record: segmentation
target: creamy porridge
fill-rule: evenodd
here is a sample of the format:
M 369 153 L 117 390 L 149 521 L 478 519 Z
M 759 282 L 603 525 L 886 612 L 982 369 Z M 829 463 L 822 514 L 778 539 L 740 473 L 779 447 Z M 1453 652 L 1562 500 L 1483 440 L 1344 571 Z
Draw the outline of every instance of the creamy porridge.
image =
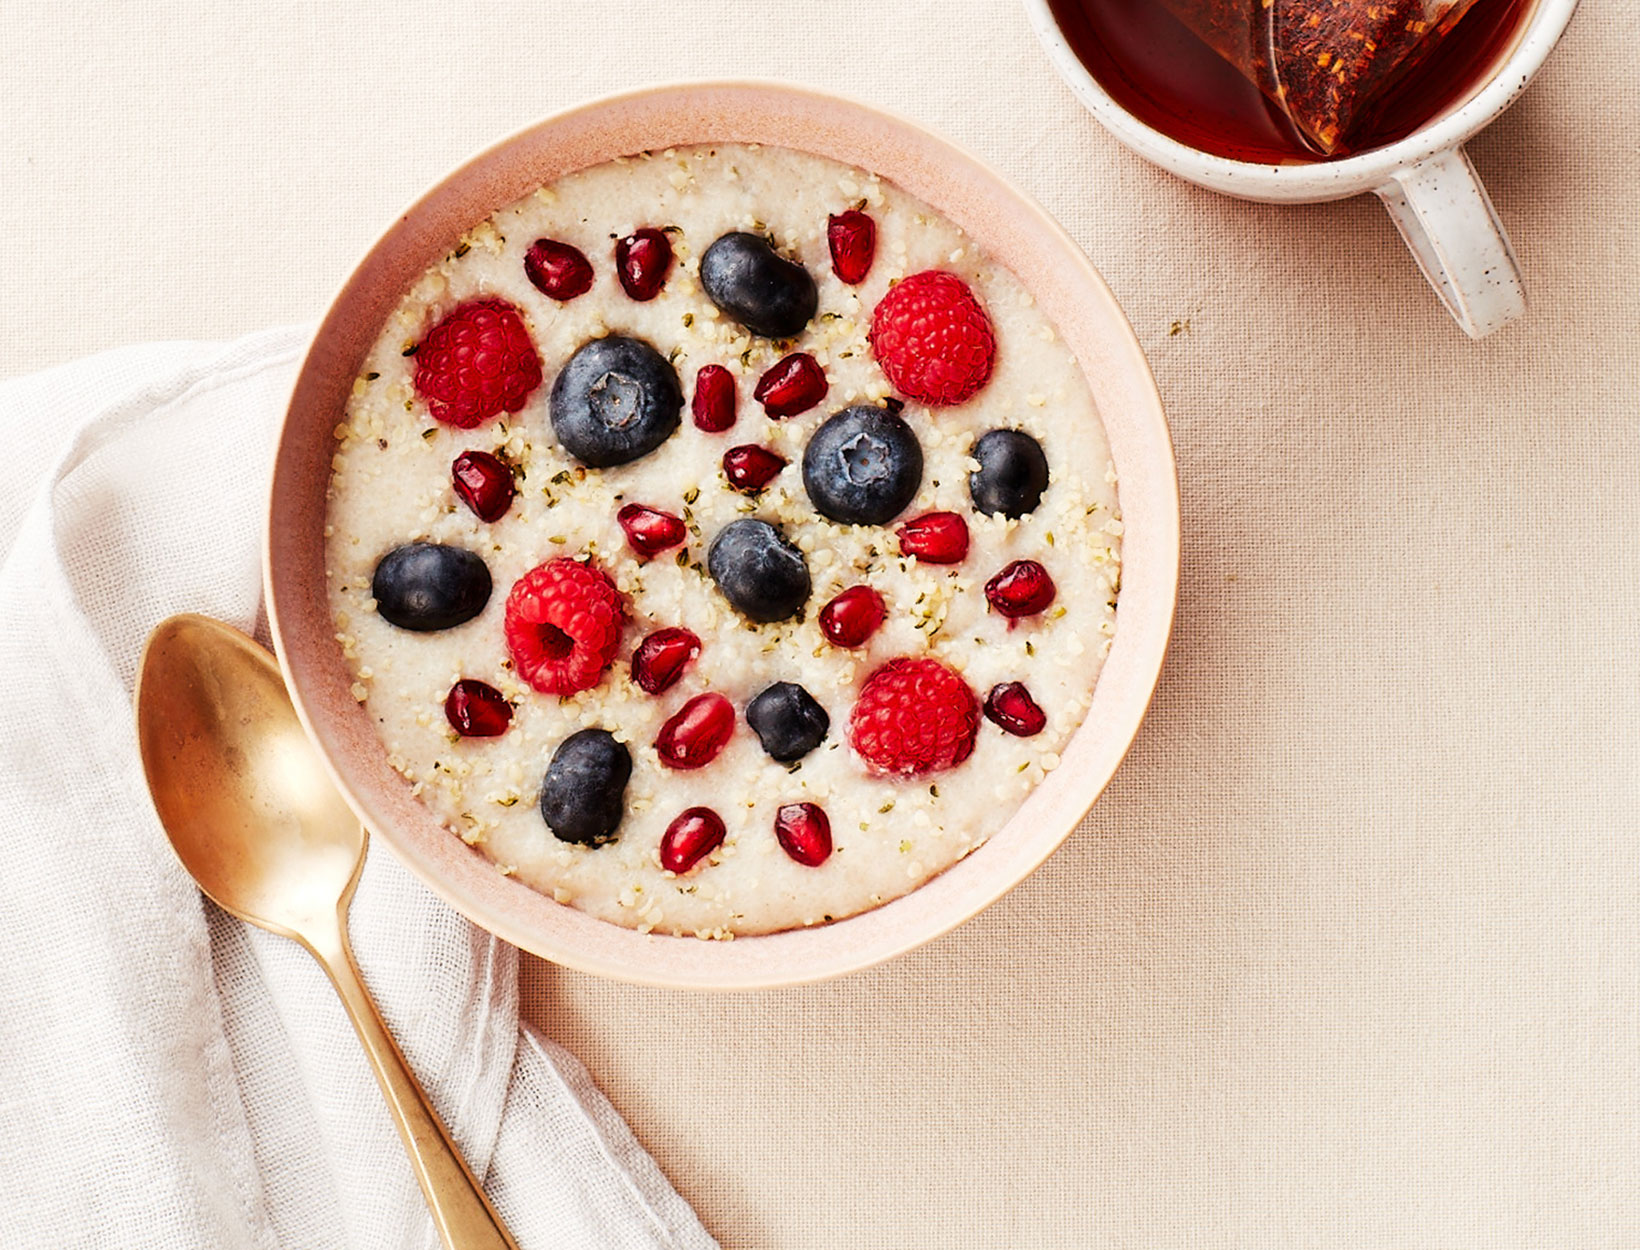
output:
M 1025 290 L 937 212 L 870 174 L 791 150 L 722 145 L 638 155 L 570 175 L 477 224 L 415 284 L 378 338 L 338 427 L 327 529 L 329 593 L 340 642 L 393 765 L 447 826 L 507 872 L 559 901 L 631 928 L 718 938 L 823 923 L 901 896 L 961 858 L 1004 824 L 1083 720 L 1114 629 L 1121 527 L 1105 435 L 1076 362 Z

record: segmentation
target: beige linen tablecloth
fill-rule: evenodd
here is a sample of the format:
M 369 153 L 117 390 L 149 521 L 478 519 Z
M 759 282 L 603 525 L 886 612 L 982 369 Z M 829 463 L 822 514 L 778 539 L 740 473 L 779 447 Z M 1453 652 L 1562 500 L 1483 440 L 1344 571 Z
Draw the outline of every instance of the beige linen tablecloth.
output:
M 1110 142 L 1050 72 L 1016 3 L 624 4 L 126 3 L 9 6 L 0 15 L 0 232 L 9 253 L 0 316 L 0 377 L 141 339 L 218 337 L 319 315 L 331 290 L 402 202 L 477 147 L 559 106 L 660 78 L 761 74 L 842 90 L 929 123 L 994 163 L 1062 220 L 1106 275 L 1150 354 L 1175 428 L 1184 500 L 1184 567 L 1175 644 L 1152 712 L 1130 757 L 1082 830 L 1032 879 L 955 934 L 879 969 L 816 987 L 729 998 L 636 989 L 529 964 L 529 1014 L 583 1061 L 727 1248 L 1140 1246 L 1631 1247 L 1640 1243 L 1640 263 L 1640 9 L 1591 0 L 1525 100 L 1470 147 L 1518 248 L 1534 300 L 1529 320 L 1476 345 L 1450 325 L 1374 201 L 1282 209 L 1224 200 L 1160 175 Z

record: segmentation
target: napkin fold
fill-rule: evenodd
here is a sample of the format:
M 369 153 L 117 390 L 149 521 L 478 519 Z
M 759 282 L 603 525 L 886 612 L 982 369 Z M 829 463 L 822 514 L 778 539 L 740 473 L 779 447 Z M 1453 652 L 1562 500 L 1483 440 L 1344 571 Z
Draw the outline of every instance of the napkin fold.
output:
M 299 946 L 242 924 L 205 901 L 172 855 L 146 794 L 129 699 L 142 643 L 155 623 L 174 612 L 199 611 L 266 637 L 260 582 L 261 529 L 273 441 L 308 332 L 286 327 L 225 344 L 183 343 L 130 348 L 0 385 L 0 434 L 9 480 L 0 494 L 0 1130 L 0 1246 L 133 1247 L 197 1250 L 433 1250 L 439 1242 L 359 1045 L 321 970 Z M 433 1102 L 523 1249 L 710 1250 L 715 1244 L 575 1059 L 519 1022 L 516 950 L 459 917 L 380 848 L 372 848 L 351 913 L 360 970 Z

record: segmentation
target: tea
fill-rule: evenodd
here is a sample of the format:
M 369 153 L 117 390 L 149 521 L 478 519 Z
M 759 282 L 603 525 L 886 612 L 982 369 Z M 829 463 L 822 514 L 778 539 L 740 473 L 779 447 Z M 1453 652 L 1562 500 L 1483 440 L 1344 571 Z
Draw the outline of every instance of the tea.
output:
M 1118 104 L 1150 126 L 1197 150 L 1237 160 L 1279 164 L 1334 159 L 1398 140 L 1472 93 L 1501 61 L 1522 28 L 1532 0 L 1477 0 L 1408 70 L 1339 135 L 1331 136 L 1326 152 L 1247 73 L 1222 55 L 1177 16 L 1181 0 L 1048 0 L 1056 20 L 1080 60 Z M 1363 10 L 1377 16 L 1382 7 Z

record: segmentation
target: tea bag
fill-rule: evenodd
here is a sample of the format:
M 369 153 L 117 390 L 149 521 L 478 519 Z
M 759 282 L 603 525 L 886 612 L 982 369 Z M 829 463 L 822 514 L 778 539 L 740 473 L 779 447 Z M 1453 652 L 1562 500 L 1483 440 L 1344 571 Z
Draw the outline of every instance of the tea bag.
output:
M 1397 81 L 1434 48 L 1477 0 L 1161 0 L 1182 23 L 1251 80 L 1283 112 L 1318 153 L 1330 155 L 1347 146 L 1351 130 Z

